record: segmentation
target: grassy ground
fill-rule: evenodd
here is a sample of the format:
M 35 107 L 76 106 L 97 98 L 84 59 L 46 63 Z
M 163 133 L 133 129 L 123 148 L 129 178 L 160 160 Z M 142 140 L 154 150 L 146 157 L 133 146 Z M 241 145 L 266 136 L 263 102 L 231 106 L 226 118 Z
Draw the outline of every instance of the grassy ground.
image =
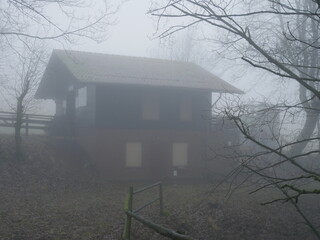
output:
M 107 183 L 97 177 L 94 168 L 91 168 L 85 160 L 62 151 L 59 146 L 44 138 L 40 138 L 25 145 L 29 153 L 23 163 L 12 163 L 12 151 L 4 146 L 13 144 L 0 138 L 0 239 L 28 240 L 35 239 L 120 239 L 124 225 L 124 215 L 123 211 L 124 201 L 129 185 L 133 184 L 137 188 L 148 183 Z M 259 203 L 274 196 L 274 191 L 263 192 L 249 197 L 247 192 L 252 188 L 244 188 L 238 191 L 227 200 L 228 185 L 223 186 L 211 192 L 212 184 L 204 183 L 193 184 L 189 183 L 182 184 L 166 183 L 163 188 L 164 192 L 165 216 L 159 217 L 157 204 L 146 209 L 140 214 L 151 220 L 199 239 L 305 239 L 315 239 L 290 205 L 284 204 L 277 204 L 261 207 Z M 133 239 L 164 239 L 138 223 L 133 222 Z M 320 203 L 311 199 L 304 203 L 308 212 L 318 219 L 313 220 L 320 222 Z M 134 202 L 136 207 L 145 201 L 155 197 L 152 191 L 140 196 Z M 77 158 L 76 162 L 67 159 Z

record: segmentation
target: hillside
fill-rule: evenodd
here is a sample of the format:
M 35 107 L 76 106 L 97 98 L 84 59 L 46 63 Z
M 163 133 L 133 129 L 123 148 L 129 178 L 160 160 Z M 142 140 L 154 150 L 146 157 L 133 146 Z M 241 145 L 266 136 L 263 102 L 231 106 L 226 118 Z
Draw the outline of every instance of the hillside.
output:
M 25 143 L 25 160 L 20 163 L 14 162 L 13 138 L 8 137 L 0 139 L 0 239 L 6 240 L 57 239 L 120 239 L 123 230 L 124 222 L 123 204 L 129 185 L 133 184 L 136 188 L 148 183 L 131 183 L 127 182 L 115 183 L 106 182 L 98 176 L 95 168 L 91 165 L 84 152 L 75 145 L 62 139 L 52 139 L 45 137 L 29 137 Z M 164 188 L 164 201 L 166 216 L 159 218 L 157 204 L 141 213 L 149 219 L 190 235 L 198 239 L 284 239 L 315 239 L 290 205 L 278 204 L 262 207 L 259 203 L 273 195 L 273 191 L 262 193 L 248 197 L 249 188 L 240 189 L 226 202 L 227 184 L 214 192 L 207 192 L 212 188 L 212 184 L 204 183 L 191 184 L 187 183 L 165 183 Z M 133 229 L 133 239 L 165 239 L 148 230 L 139 223 L 134 222 Z M 309 206 L 308 213 L 315 213 L 315 221 L 319 221 L 320 203 L 316 203 L 310 199 L 304 203 Z M 137 202 L 153 198 L 152 192 L 144 195 Z

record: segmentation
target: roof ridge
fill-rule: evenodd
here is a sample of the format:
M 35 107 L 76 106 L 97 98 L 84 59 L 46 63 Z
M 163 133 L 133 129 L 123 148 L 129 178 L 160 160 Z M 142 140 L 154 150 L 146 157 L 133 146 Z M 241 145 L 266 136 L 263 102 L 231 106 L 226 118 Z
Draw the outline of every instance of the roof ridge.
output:
M 130 56 L 112 54 L 95 52 L 80 51 L 76 50 L 54 49 L 53 54 L 66 66 L 68 70 L 78 81 L 91 83 L 116 83 L 124 82 L 128 84 L 151 84 L 155 86 L 183 87 L 208 90 L 218 92 L 243 93 L 243 92 L 206 69 L 194 63 L 164 59 Z
M 75 50 L 57 49 L 53 49 L 53 52 L 57 52 L 56 51 L 65 53 L 72 52 L 83 54 L 100 55 L 106 55 L 118 57 L 129 58 L 143 59 L 148 60 L 161 61 L 179 63 L 188 64 L 192 64 L 198 66 L 198 65 L 192 62 L 184 61 L 180 60 L 176 60 L 160 58 L 150 57 L 136 56 L 124 55 L 118 54 L 104 53 L 100 52 L 84 51 Z

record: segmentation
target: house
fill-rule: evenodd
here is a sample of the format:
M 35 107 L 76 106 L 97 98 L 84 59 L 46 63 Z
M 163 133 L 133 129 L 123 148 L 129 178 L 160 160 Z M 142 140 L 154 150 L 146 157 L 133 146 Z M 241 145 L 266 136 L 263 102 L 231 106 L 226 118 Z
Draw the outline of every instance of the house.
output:
M 105 177 L 111 179 L 153 179 L 192 178 L 202 176 L 205 166 L 202 161 L 208 125 L 207 119 L 211 117 L 211 104 L 212 92 L 231 93 L 242 93 L 240 90 L 198 66 L 192 63 L 148 58 L 133 57 L 74 51 L 54 50 L 48 63 L 36 94 L 36 98 L 43 99 L 54 99 L 56 106 L 56 117 L 66 119 L 68 134 L 74 137 L 75 141 L 83 147 L 94 163 Z

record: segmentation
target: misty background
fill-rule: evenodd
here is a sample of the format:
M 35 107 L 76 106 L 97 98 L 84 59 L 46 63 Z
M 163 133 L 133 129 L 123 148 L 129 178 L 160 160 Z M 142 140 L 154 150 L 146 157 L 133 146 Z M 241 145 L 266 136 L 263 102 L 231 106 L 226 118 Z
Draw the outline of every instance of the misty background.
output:
M 279 85 L 279 80 L 264 72 L 251 67 L 246 63 L 238 59 L 233 58 L 227 53 L 219 51 L 219 46 L 210 39 L 204 39 L 209 34 L 216 38 L 222 34 L 221 32 L 212 32 L 212 28 L 198 27 L 189 28 L 178 32 L 168 37 L 160 38 L 161 30 L 157 30 L 157 17 L 151 16 L 148 12 L 151 6 L 151 2 L 147 0 L 137 0 L 117 1 L 113 0 L 107 2 L 111 12 L 109 19 L 111 25 L 105 26 L 107 31 L 106 40 L 101 42 L 96 42 L 91 39 L 86 38 L 82 38 L 75 44 L 56 41 L 48 41 L 45 46 L 48 57 L 51 53 L 52 49 L 65 49 L 121 55 L 157 58 L 188 61 L 194 62 L 245 92 L 241 97 L 243 101 L 252 102 L 253 98 L 257 102 L 261 101 L 276 102 L 280 99 L 289 99 L 296 100 L 297 90 L 297 84 L 281 80 Z M 10 58 L 11 52 L 5 51 L 5 57 L 1 58 L 0 61 L 6 61 L 6 63 L 1 63 L 2 78 L 6 79 L 9 84 L 14 76 L 13 70 L 15 65 L 16 58 Z M 33 113 L 46 114 L 55 114 L 55 108 L 52 100 L 38 102 L 36 107 L 29 110 Z M 1 94 L 0 107 L 0 111 L 10 111 L 10 96 L 4 92 Z M 48 11 L 54 20 L 64 21 L 60 17 L 57 9 L 51 7 Z M 97 4 L 91 6 L 93 12 L 98 10 L 101 5 Z M 217 99 L 217 94 L 212 98 Z

